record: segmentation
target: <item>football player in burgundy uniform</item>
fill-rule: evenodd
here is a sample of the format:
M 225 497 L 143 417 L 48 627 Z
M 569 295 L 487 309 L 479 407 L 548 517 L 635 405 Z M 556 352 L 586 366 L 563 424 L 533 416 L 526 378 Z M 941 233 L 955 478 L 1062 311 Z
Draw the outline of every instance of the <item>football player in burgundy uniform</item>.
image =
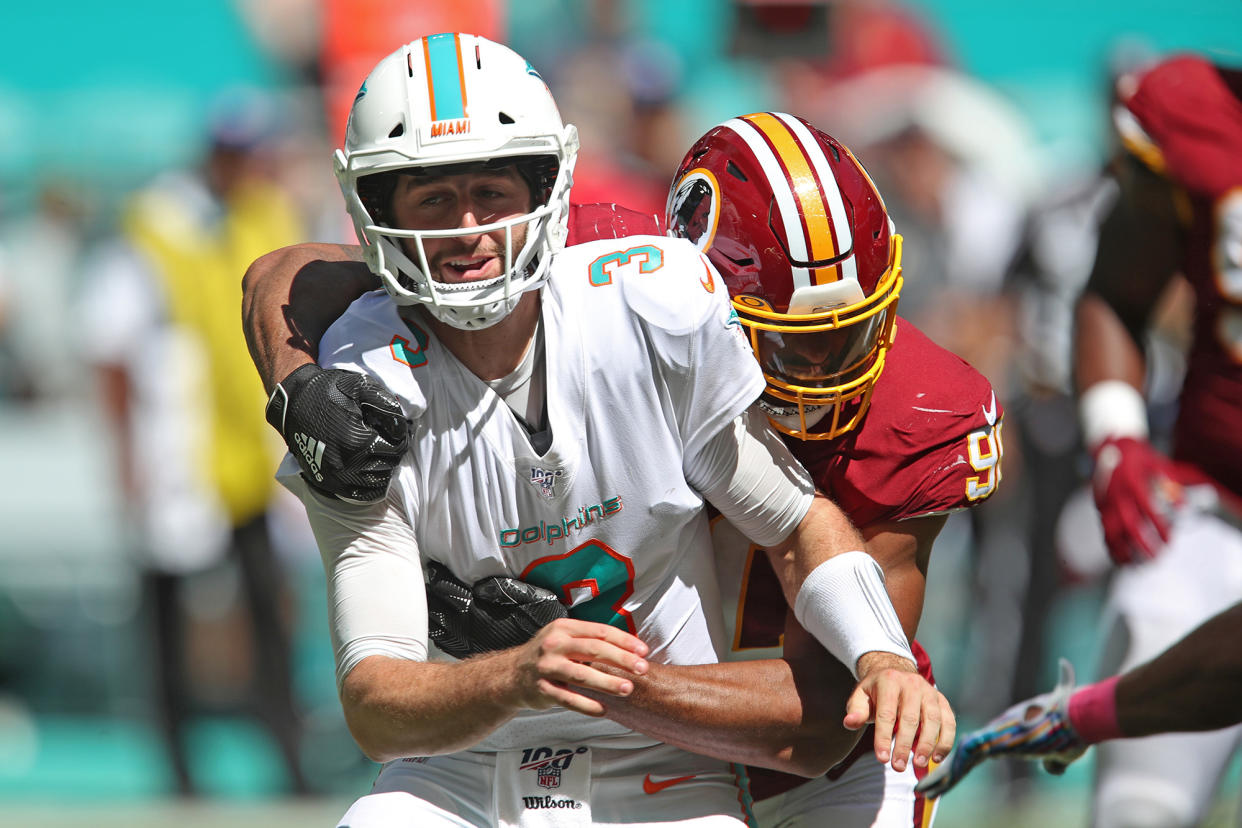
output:
M 1220 506 L 1242 496 L 1242 72 L 1218 67 L 1197 56 L 1176 56 L 1119 83 L 1114 119 L 1125 153 L 1116 170 L 1122 196 L 1103 224 L 1095 268 L 1077 309 L 1075 366 L 1085 438 L 1095 458 L 1094 490 L 1110 555 L 1119 566 L 1111 588 L 1107 617 L 1125 651 L 1106 654 L 1105 674 L 1123 671 L 1156 655 L 1203 621 L 1242 598 L 1242 534 Z M 1196 824 L 1207 814 L 1215 787 L 1242 733 L 1236 728 L 1213 733 L 1159 736 L 1140 742 L 1110 743 L 1100 748 L 1094 822 L 1102 826 L 1176 826 Z M 1150 445 L 1143 390 L 1145 369 L 1141 340 L 1156 302 L 1178 272 L 1190 283 L 1197 310 L 1170 457 Z
M 962 360 L 937 346 L 895 312 L 901 285 L 901 243 L 869 178 L 847 149 L 802 120 L 783 114 L 761 113 L 723 123 L 693 145 L 671 187 L 667 220 L 671 234 L 688 237 L 704 250 L 725 279 L 768 380 L 767 410 L 821 488 L 853 518 L 885 571 L 887 587 L 909 638 L 918 624 L 930 548 L 948 513 L 982 502 L 1000 481 L 1001 410 L 988 382 Z M 797 818 L 846 826 L 930 825 L 932 806 L 914 797 L 915 765 L 894 772 L 889 765 L 858 759 L 873 749 L 869 734 L 843 764 L 815 780 L 750 768 L 760 824 L 773 826 Z M 731 640 L 726 659 L 753 660 L 779 658 L 787 607 L 772 569 L 743 536 L 722 520 L 712 530 Z M 569 243 L 650 231 L 656 220 L 613 205 L 575 205 L 571 213 Z M 269 382 L 283 374 L 271 355 L 272 343 L 248 325 L 258 367 Z M 299 262 L 343 257 L 337 249 L 306 247 Z M 928 658 L 916 641 L 913 646 L 925 678 L 932 678 Z M 686 718 L 709 715 L 692 701 L 683 701 Z M 705 708 L 719 697 L 704 692 Z
M 1001 408 L 988 381 L 963 360 L 938 346 L 895 311 L 902 284 L 901 241 L 870 178 L 849 150 L 802 119 L 782 113 L 757 113 L 725 122 L 701 137 L 683 160 L 670 193 L 666 222 L 671 233 L 695 240 L 725 279 L 742 325 L 747 329 L 769 385 L 761 403 L 820 489 L 838 503 L 867 539 L 868 550 L 884 567 L 888 591 L 911 640 L 919 622 L 932 543 L 950 513 L 983 502 L 1001 482 Z M 760 825 L 906 826 L 931 824 L 933 805 L 914 796 L 915 779 L 927 770 L 911 766 L 902 771 L 858 758 L 871 749 L 866 736 L 848 759 L 824 777 L 810 781 L 758 767 L 749 770 Z M 727 622 L 732 632 L 729 660 L 778 656 L 786 617 L 779 586 L 764 556 L 723 520 L 712 531 Z M 922 671 L 932 679 L 926 652 L 914 642 Z

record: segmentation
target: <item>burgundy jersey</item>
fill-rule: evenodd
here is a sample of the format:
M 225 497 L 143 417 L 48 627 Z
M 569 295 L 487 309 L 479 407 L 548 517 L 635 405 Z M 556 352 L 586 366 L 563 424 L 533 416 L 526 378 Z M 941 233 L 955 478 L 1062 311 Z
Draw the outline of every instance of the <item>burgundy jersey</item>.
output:
M 931 514 L 946 513 L 970 507 L 992 494 L 1000 480 L 1002 411 L 989 382 L 965 361 L 937 345 L 910 322 L 899 318 L 893 345 L 861 426 L 832 441 L 808 441 L 786 438 L 790 448 L 811 474 L 818 488 L 832 498 L 858 527 Z
M 1194 289 L 1197 305 L 1194 331 L 1174 437 L 1174 459 L 1193 464 L 1242 497 L 1242 98 L 1242 73 L 1223 71 L 1199 57 L 1183 56 L 1167 60 L 1145 73 L 1118 111 L 1117 124 L 1125 146 L 1144 163 L 1165 176 L 1184 192 L 1189 209 L 1184 234 L 1183 273 Z
M 1002 410 L 988 381 L 963 360 L 932 342 L 909 321 L 898 319 L 893 347 L 872 395 L 870 407 L 859 427 L 831 441 L 804 441 L 789 437 L 786 442 L 817 483 L 859 527 L 970 508 L 992 494 L 1001 480 Z M 720 519 L 713 524 L 713 539 L 730 643 L 729 660 L 779 657 L 787 604 L 765 554 L 726 522 Z M 749 768 L 752 795 L 759 801 L 799 785 L 805 779 L 759 768 Z M 834 779 L 873 747 L 868 733 L 846 760 L 828 773 Z M 916 640 L 912 645 L 921 674 L 933 681 L 929 658 Z
M 593 203 L 589 204 L 570 204 L 567 246 L 591 241 L 618 238 L 634 235 L 664 235 L 656 216 L 629 209 L 614 203 Z

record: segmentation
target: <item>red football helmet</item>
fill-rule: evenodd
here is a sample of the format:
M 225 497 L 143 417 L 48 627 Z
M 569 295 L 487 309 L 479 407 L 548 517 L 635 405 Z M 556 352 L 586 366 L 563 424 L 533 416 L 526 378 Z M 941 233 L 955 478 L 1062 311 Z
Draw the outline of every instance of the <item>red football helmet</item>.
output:
M 722 274 L 769 385 L 761 403 L 780 431 L 804 439 L 832 439 L 860 423 L 892 342 L 901 278 L 901 237 L 895 233 L 882 200 L 866 172 L 846 147 L 799 117 L 769 111 L 731 119 L 712 129 L 694 144 L 678 168 L 665 210 L 668 232 L 695 242 Z

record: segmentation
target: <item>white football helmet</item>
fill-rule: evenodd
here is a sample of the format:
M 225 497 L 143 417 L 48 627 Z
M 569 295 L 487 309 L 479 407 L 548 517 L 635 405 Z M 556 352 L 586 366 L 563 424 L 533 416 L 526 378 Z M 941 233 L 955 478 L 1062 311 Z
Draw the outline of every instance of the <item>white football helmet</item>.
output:
M 528 61 L 506 47 L 471 33 L 442 33 L 412 41 L 380 61 L 361 86 L 349 115 L 344 149 L 335 152 L 335 172 L 368 263 L 398 305 L 422 304 L 438 319 L 458 329 L 483 329 L 506 317 L 524 293 L 545 282 L 552 254 L 564 247 L 567 231 L 569 192 L 579 143 L 575 126 L 564 125 L 549 88 Z M 391 227 L 387 217 L 393 177 L 379 174 L 405 169 L 514 160 L 535 195 L 532 212 L 467 230 L 404 230 Z M 423 239 L 474 235 L 505 229 L 505 260 L 502 276 L 477 283 L 450 284 L 430 279 Z M 518 251 L 513 250 L 513 227 L 528 222 L 525 245 Z M 419 261 L 411 261 L 400 240 L 413 239 Z

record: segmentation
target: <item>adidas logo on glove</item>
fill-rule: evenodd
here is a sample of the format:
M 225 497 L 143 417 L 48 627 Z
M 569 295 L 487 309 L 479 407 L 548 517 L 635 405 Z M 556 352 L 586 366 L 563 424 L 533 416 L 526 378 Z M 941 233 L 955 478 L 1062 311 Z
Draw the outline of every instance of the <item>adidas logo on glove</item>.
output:
M 325 449 L 325 443 L 300 432 L 294 434 L 294 440 L 298 448 L 317 481 L 322 482 L 324 478 L 320 471 L 322 461 Z

